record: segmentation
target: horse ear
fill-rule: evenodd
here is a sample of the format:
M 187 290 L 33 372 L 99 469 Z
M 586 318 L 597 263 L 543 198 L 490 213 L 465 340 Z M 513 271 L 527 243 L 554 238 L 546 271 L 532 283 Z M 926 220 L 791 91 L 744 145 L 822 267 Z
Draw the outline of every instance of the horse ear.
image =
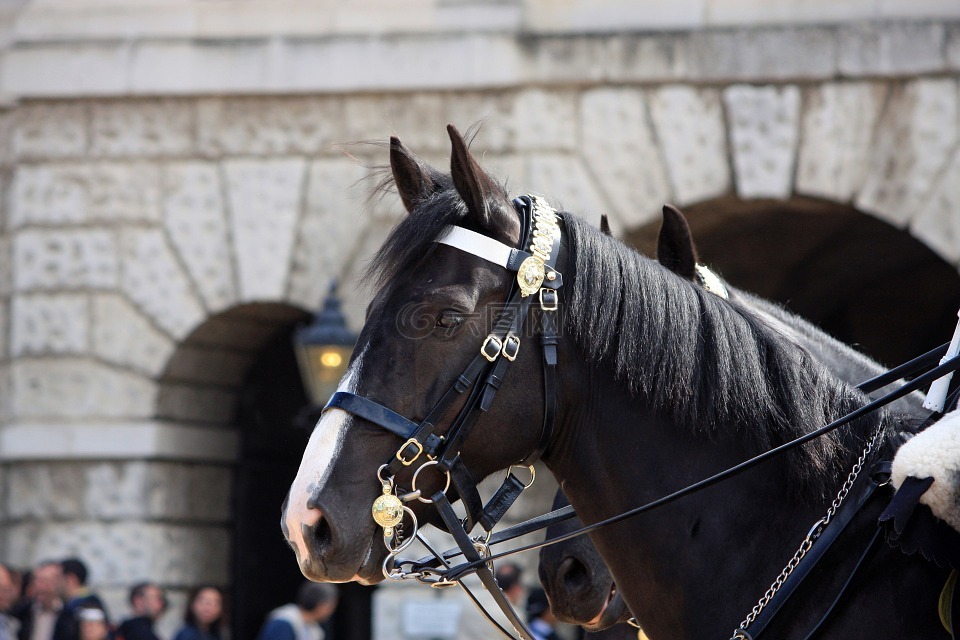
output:
M 684 216 L 678 209 L 671 205 L 664 205 L 662 210 L 663 220 L 658 239 L 657 252 L 658 260 L 661 265 L 680 276 L 692 281 L 695 277 L 696 267 L 699 260 L 688 223 Z
M 612 236 L 612 232 L 607 214 L 601 214 L 600 226 L 600 230 L 603 234 L 608 236 Z
M 430 168 L 407 149 L 396 136 L 391 136 L 390 141 L 390 165 L 396 187 L 402 202 L 408 213 L 434 192 L 435 187 Z
M 482 228 L 493 230 L 505 227 L 510 235 L 517 235 L 519 231 L 519 224 L 515 216 L 503 216 L 504 212 L 510 208 L 502 188 L 479 165 L 470 153 L 463 138 L 457 129 L 452 124 L 447 127 L 452 146 L 451 163 L 451 176 L 456 190 L 465 203 L 469 212 Z M 508 206 L 502 207 L 496 206 L 496 199 L 502 199 Z

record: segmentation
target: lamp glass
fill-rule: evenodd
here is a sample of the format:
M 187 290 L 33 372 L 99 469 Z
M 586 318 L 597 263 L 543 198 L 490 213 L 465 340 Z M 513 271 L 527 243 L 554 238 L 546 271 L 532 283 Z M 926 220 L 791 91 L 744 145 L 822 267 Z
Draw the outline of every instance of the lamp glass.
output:
M 346 371 L 352 351 L 352 347 L 337 345 L 326 345 L 308 344 L 299 346 L 298 353 L 301 369 L 307 372 L 306 390 L 310 399 L 314 404 L 323 406 L 337 389 Z

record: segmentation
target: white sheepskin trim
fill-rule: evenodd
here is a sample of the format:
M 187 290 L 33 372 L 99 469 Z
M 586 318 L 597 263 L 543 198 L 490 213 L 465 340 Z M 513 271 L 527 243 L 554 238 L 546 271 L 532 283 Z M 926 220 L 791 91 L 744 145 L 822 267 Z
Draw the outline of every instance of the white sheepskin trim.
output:
M 891 481 L 896 488 L 900 487 L 906 477 L 911 476 L 917 478 L 934 477 L 934 484 L 920 497 L 920 502 L 927 505 L 935 515 L 960 531 L 960 409 L 946 415 L 941 420 L 910 440 L 900 448 L 893 460 Z

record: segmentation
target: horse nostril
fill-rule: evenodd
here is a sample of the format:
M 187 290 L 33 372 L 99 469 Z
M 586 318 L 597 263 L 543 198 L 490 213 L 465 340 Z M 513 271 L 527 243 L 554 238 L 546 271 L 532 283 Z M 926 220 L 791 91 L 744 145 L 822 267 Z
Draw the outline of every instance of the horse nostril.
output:
M 565 590 L 572 592 L 578 591 L 589 585 L 587 569 L 583 563 L 573 557 L 568 557 L 563 560 L 558 569 L 557 574 L 559 582 L 563 585 Z
M 306 524 L 303 525 L 305 538 L 311 539 L 311 547 L 315 553 L 322 556 L 331 545 L 333 538 L 332 531 L 328 519 L 320 515 L 316 523 L 311 527 Z

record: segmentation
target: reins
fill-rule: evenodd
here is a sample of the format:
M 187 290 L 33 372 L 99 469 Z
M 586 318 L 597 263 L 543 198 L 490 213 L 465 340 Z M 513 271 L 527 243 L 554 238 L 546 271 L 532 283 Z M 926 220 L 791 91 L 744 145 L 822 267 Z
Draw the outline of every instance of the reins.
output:
M 529 483 L 522 482 L 511 471 L 488 503 L 483 505 L 475 483 L 459 455 L 460 446 L 482 413 L 487 412 L 520 348 L 523 328 L 535 301 L 541 309 L 541 340 L 545 394 L 541 432 L 534 450 L 517 464 L 530 467 L 549 447 L 556 410 L 557 325 L 558 291 L 564 281 L 555 267 L 560 245 L 560 232 L 556 212 L 535 196 L 524 196 L 513 201 L 521 220 L 520 248 L 512 248 L 463 227 L 450 227 L 437 241 L 517 272 L 504 309 L 473 359 L 419 424 L 362 396 L 342 390 L 334 394 L 324 409 L 339 408 L 384 428 L 405 441 L 393 456 L 376 471 L 383 493 L 373 504 L 372 517 L 382 527 L 388 555 L 383 565 L 384 577 L 393 580 L 415 579 L 435 587 L 460 586 L 503 635 L 513 638 L 481 605 L 462 580 L 475 573 L 523 640 L 534 639 L 495 581 L 492 561 L 565 541 L 658 508 L 716 484 L 852 422 L 960 368 L 960 355 L 944 361 L 907 383 L 820 428 L 649 503 L 557 537 L 494 554 L 491 547 L 574 517 L 572 506 L 559 509 L 495 533 L 491 531 Z M 433 505 L 458 547 L 438 553 L 420 533 L 416 516 L 406 504 L 416 500 Z M 857 386 L 867 394 L 903 377 L 928 368 L 947 352 L 947 344 Z M 880 424 L 827 515 L 814 525 L 804 542 L 812 547 L 839 509 L 871 451 L 877 446 L 884 429 Z M 417 487 L 420 474 L 433 466 L 446 480 L 446 485 L 427 499 Z M 423 456 L 429 458 L 414 472 L 409 492 L 397 494 L 396 476 Z M 418 560 L 398 560 L 398 555 L 419 539 L 432 555 Z M 442 437 L 433 432 L 456 401 L 467 394 L 465 402 Z M 745 629 L 773 599 L 766 596 L 735 632 L 735 637 L 750 638 Z M 446 494 L 452 484 L 464 505 L 466 517 L 457 517 Z M 486 534 L 469 537 L 476 524 L 480 524 Z M 403 531 L 405 517 L 412 521 L 413 533 Z M 464 561 L 451 567 L 450 560 L 462 556 Z

